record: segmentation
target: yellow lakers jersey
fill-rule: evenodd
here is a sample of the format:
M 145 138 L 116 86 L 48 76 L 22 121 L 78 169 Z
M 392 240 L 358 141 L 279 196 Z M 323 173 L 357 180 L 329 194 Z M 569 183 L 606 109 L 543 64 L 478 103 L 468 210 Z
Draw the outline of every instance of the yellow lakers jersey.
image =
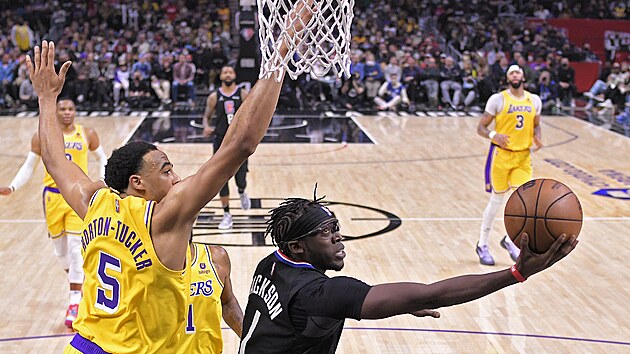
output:
M 66 158 L 76 164 L 87 174 L 88 172 L 88 155 L 89 145 L 85 136 L 83 127 L 81 125 L 75 124 L 75 129 L 74 133 L 67 135 L 64 134 L 65 150 Z M 53 179 L 45 169 L 44 185 L 50 187 L 55 188 L 57 187 Z
M 504 134 L 509 136 L 509 142 L 507 149 L 513 151 L 521 151 L 529 149 L 533 143 L 534 127 L 534 120 L 537 113 L 530 93 L 525 90 L 523 99 L 518 100 L 513 97 L 506 90 L 502 92 L 504 102 L 503 107 L 500 113 L 495 118 L 496 122 L 495 131 L 500 134 Z
M 185 335 L 179 349 L 179 353 L 222 353 L 223 343 L 221 329 L 222 310 L 221 297 L 223 286 L 212 260 L 210 246 L 202 244 L 194 243 L 190 246 L 195 249 L 191 264 L 190 303 L 188 309 Z
M 190 278 L 189 266 L 190 254 L 188 254 L 185 271 L 174 271 L 166 268 L 158 259 L 149 233 L 155 202 L 132 196 L 122 198 L 111 190 L 104 188 L 97 191 L 91 199 L 84 221 L 81 241 L 84 263 L 85 280 L 83 286 L 83 297 L 79 306 L 78 316 L 73 326 L 80 335 L 98 345 L 108 353 L 172 353 L 176 351 L 184 333 Z

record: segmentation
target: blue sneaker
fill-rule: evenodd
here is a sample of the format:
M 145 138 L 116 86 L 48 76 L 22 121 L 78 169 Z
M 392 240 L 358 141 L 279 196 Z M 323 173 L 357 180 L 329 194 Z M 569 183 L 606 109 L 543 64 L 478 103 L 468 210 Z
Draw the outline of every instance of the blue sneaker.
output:
M 479 257 L 479 260 L 482 265 L 493 265 L 495 264 L 494 260 L 489 251 L 487 245 L 481 246 L 477 243 L 476 251 Z
M 507 235 L 501 240 L 500 245 L 508 251 L 512 260 L 516 262 L 520 254 L 520 249 L 514 245 L 514 243 L 509 240 L 508 242 L 508 237 Z

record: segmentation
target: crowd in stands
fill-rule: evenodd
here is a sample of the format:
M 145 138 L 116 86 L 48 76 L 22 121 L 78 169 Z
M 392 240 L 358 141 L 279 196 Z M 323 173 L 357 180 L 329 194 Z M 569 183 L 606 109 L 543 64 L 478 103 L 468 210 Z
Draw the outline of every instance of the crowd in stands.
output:
M 547 111 L 575 105 L 575 74 L 569 61 L 601 61 L 586 42 L 579 47 L 570 43 L 563 32 L 543 22 L 524 21 L 528 17 L 546 19 L 555 17 L 628 18 L 625 1 L 500 1 L 404 0 L 357 0 L 352 30 L 350 78 L 341 79 L 331 76 L 302 75 L 297 81 L 285 80 L 280 106 L 295 109 L 311 109 L 326 106 L 351 109 L 399 110 L 420 108 L 453 110 L 481 108 L 490 95 L 505 87 L 505 72 L 512 63 L 524 68 L 527 89 L 540 95 Z M 0 107 L 17 109 L 37 107 L 37 101 L 26 71 L 25 56 L 42 38 L 56 41 L 60 65 L 66 60 L 73 60 L 62 95 L 72 97 L 83 109 L 156 108 L 172 107 L 177 101 L 193 107 L 199 93 L 205 93 L 216 88 L 220 67 L 235 62 L 231 15 L 227 1 L 78 1 L 54 1 L 33 0 L 16 2 L 0 12 L 0 54 Z M 592 94 L 590 105 L 609 102 L 622 107 L 627 98 L 628 66 L 604 61 L 601 79 L 587 95 Z M 610 79 L 607 72 L 618 70 L 626 80 Z

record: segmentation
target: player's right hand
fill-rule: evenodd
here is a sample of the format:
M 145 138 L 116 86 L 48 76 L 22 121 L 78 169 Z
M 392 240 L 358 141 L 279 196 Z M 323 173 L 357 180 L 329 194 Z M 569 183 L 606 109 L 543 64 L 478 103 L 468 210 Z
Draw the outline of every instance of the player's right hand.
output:
M 26 62 L 31 82 L 36 93 L 39 98 L 51 97 L 56 98 L 62 90 L 66 75 L 71 64 L 71 61 L 66 61 L 61 67 L 57 75 L 54 64 L 55 58 L 55 46 L 53 42 L 42 41 L 41 51 L 39 46 L 34 47 L 34 55 L 33 62 L 29 56 L 27 56 Z
M 555 242 L 551 246 L 548 251 L 542 254 L 537 254 L 532 252 L 529 247 L 529 238 L 527 234 L 523 233 L 520 244 L 521 253 L 517 262 L 516 266 L 520 273 L 526 278 L 543 270 L 549 267 L 563 258 L 573 251 L 579 242 L 576 235 L 568 236 L 564 234 L 557 238 Z
M 500 147 L 504 149 L 507 149 L 509 142 L 509 136 L 504 134 L 495 134 L 492 140 L 495 143 Z
M 208 137 L 212 135 L 214 133 L 214 129 L 211 127 L 204 127 L 203 131 L 203 135 L 204 137 Z
M 10 187 L 0 187 L 0 195 L 10 195 L 13 191 Z

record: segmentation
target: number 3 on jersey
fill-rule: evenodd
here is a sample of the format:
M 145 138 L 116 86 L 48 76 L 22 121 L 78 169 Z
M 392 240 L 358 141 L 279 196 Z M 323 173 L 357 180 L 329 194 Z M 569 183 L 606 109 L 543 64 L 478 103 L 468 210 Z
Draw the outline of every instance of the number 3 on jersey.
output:
M 101 286 L 97 290 L 97 294 L 95 308 L 102 310 L 110 314 L 114 314 L 118 309 L 120 301 L 120 284 L 118 280 L 110 274 L 106 273 L 108 269 L 114 272 L 121 273 L 121 264 L 120 260 L 108 254 L 101 251 L 99 257 L 97 276 Z
M 524 116 L 522 115 L 517 115 L 516 118 L 517 121 L 515 129 L 518 130 L 522 130 L 524 126 Z

